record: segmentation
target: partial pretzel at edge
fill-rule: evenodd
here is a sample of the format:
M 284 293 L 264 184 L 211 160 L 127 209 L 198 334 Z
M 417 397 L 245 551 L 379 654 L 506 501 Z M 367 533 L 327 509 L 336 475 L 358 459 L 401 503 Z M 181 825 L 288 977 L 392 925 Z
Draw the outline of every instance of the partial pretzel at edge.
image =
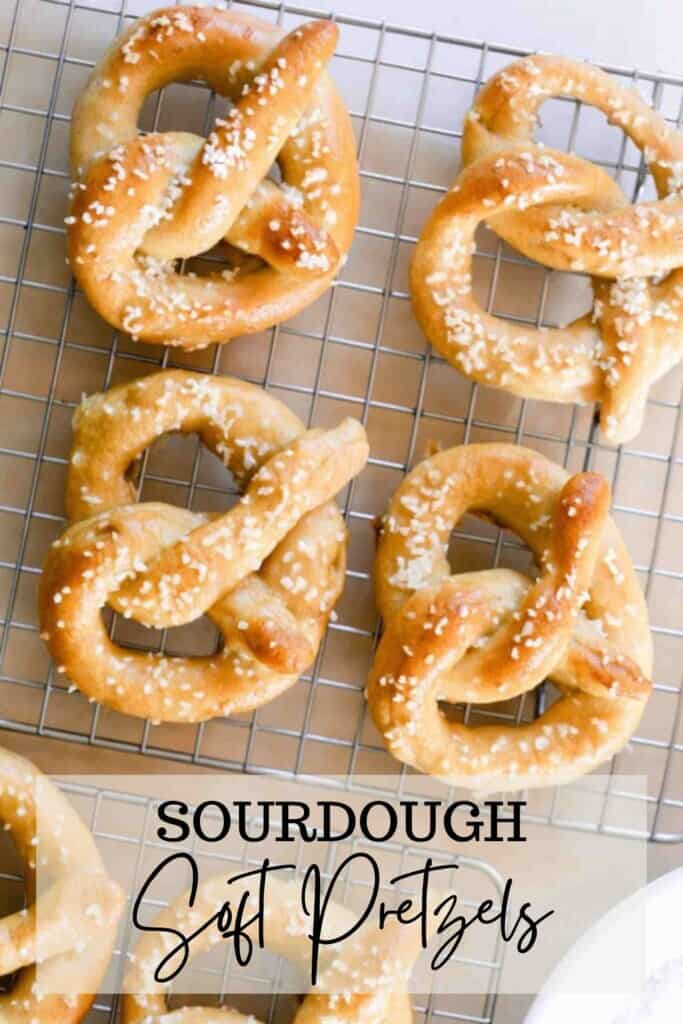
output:
M 438 204 L 420 237 L 411 268 L 411 288 L 415 313 L 428 338 L 442 354 L 468 377 L 524 397 L 563 402 L 601 402 L 601 431 L 609 443 L 623 443 L 636 435 L 642 426 L 650 387 L 683 356 L 683 139 L 635 93 L 623 88 L 601 70 L 560 58 L 535 55 L 500 71 L 483 87 L 465 121 L 462 150 L 465 167 L 450 193 Z M 471 262 L 476 226 L 484 220 L 512 246 L 549 267 L 592 274 L 596 299 L 592 311 L 566 327 L 551 328 L 516 323 L 484 312 L 473 299 Z M 656 202 L 629 204 L 619 186 L 600 168 L 583 159 L 536 144 L 532 139 L 539 107 L 548 97 L 569 95 L 599 108 L 641 147 L 655 179 L 660 197 Z
M 109 963 L 124 902 L 120 889 L 107 875 L 94 840 L 65 796 L 27 760 L 0 747 L 0 820 L 12 835 L 24 865 L 28 907 L 0 921 L 0 976 L 19 971 L 18 977 L 9 992 L 0 993 L 0 1019 L 11 1024 L 76 1024 L 85 1018 Z M 42 872 L 40 889 L 37 894 L 37 871 Z

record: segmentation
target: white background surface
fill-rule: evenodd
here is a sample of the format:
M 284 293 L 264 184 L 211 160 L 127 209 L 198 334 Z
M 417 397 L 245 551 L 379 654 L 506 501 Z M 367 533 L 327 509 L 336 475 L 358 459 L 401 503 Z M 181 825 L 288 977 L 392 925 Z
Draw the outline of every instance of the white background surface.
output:
M 640 69 L 683 73 L 683 3 L 679 0 L 338 0 L 333 5 L 337 12 L 387 20 L 388 22 L 527 47 L 628 66 L 637 65 Z

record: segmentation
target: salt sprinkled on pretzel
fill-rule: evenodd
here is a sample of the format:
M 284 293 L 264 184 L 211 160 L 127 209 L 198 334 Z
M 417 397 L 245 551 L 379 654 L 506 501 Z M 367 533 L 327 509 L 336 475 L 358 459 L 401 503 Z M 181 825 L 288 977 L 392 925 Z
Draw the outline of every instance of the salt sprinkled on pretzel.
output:
M 346 533 L 333 496 L 363 468 L 369 454 L 366 433 L 357 421 L 348 419 L 332 430 L 308 429 L 282 404 L 261 389 L 233 379 L 180 371 L 165 371 L 86 399 L 78 411 L 66 493 L 67 512 L 74 524 L 52 546 L 43 573 L 40 596 L 41 631 L 59 668 L 91 698 L 127 713 L 164 721 L 197 721 L 256 708 L 291 686 L 312 662 L 344 581 Z M 160 503 L 131 504 L 136 495 L 125 474 L 135 458 L 159 436 L 174 430 L 199 433 L 204 443 L 225 461 L 245 490 L 233 509 L 212 517 Z M 100 613 L 105 604 L 145 625 L 160 628 L 188 623 L 207 613 L 222 632 L 224 644 L 219 654 L 184 658 L 124 649 L 110 640 Z
M 0 1019 L 10 1024 L 74 1024 L 84 1018 L 107 968 L 123 906 L 123 897 L 117 885 L 108 878 L 92 837 L 65 797 L 28 761 L 0 747 L 0 820 L 13 838 L 24 863 L 28 904 L 27 908 L 0 920 L 0 977 L 20 972 L 10 991 L 0 994 Z M 40 893 L 36 892 L 37 870 L 41 872 Z
M 375 568 L 376 594 L 386 624 L 369 680 L 368 699 L 373 718 L 391 752 L 400 760 L 452 783 L 483 792 L 563 784 L 597 767 L 623 747 L 637 726 L 649 695 L 652 654 L 646 606 L 625 547 L 609 515 L 609 487 L 597 473 L 572 475 L 534 451 L 502 444 L 477 444 L 445 450 L 419 464 L 396 491 L 383 520 Z M 466 512 L 479 513 L 516 532 L 530 547 L 541 568 L 537 582 L 507 568 L 451 575 L 447 554 L 451 530 Z M 507 700 L 530 691 L 548 677 L 560 688 L 561 698 L 533 723 L 516 725 L 474 725 L 446 719 L 438 702 L 486 704 Z
M 414 964 L 420 953 L 419 927 L 391 921 L 380 931 L 369 922 L 339 946 L 321 949 L 321 970 L 315 992 L 306 995 L 294 1016 L 294 1024 L 412 1024 L 413 1018 L 407 983 Z M 253 1016 L 248 1018 L 232 1008 L 183 1007 L 169 1012 L 165 986 L 154 979 L 154 971 L 168 950 L 159 931 L 146 934 L 130 956 L 131 966 L 125 979 L 122 1024 L 248 1024 L 258 1024 Z M 268 878 L 264 914 L 265 948 L 306 971 L 310 962 L 310 920 L 302 914 L 300 885 Z M 159 915 L 153 925 L 155 929 L 175 929 L 187 935 L 196 924 L 213 916 L 228 898 L 234 907 L 245 897 L 248 908 L 256 910 L 245 881 L 231 881 L 228 887 L 225 876 L 215 876 L 199 886 L 191 911 L 187 909 L 187 893 Z M 358 919 L 349 909 L 331 902 L 326 909 L 326 933 L 341 934 L 353 927 Z M 223 940 L 219 930 L 206 930 L 193 944 L 190 958 L 207 951 Z M 428 925 L 431 933 L 435 919 L 429 918 Z M 182 988 L 182 977 L 176 986 Z
M 98 312 L 117 327 L 140 339 L 196 348 L 262 329 L 293 315 L 325 292 L 350 246 L 358 214 L 359 188 L 354 136 L 346 109 L 324 70 L 335 48 L 339 30 L 327 21 L 306 23 L 285 36 L 278 27 L 236 12 L 204 7 L 170 8 L 155 11 L 131 25 L 97 65 L 74 109 L 71 138 L 71 161 L 75 182 L 68 222 L 68 257 L 77 280 Z M 137 123 L 146 95 L 172 81 L 200 78 L 234 103 L 227 116 L 216 120 L 207 140 L 183 131 L 137 135 Z M 223 239 L 243 253 L 259 257 L 266 266 L 250 271 L 248 261 L 234 269 L 202 275 L 176 272 L 175 261 L 205 253 Z M 275 160 L 283 174 L 281 186 L 266 177 Z
M 412 264 L 411 283 L 415 312 L 431 342 L 468 377 L 525 397 L 564 402 L 602 402 L 601 430 L 611 444 L 631 440 L 641 429 L 649 388 L 683 356 L 683 140 L 635 91 L 627 90 L 599 69 L 556 57 L 533 56 L 498 72 L 483 88 L 465 122 L 463 142 L 464 169 L 450 193 L 438 205 L 422 233 Z M 504 239 L 529 257 L 551 267 L 593 274 L 595 304 L 592 312 L 566 327 L 554 329 L 516 324 L 487 314 L 472 297 L 471 267 L 475 230 L 484 219 Z M 601 168 L 577 157 L 534 144 L 533 137 L 539 106 L 553 96 L 572 96 L 598 108 L 642 150 L 661 196 L 658 201 L 630 205 L 619 187 Z

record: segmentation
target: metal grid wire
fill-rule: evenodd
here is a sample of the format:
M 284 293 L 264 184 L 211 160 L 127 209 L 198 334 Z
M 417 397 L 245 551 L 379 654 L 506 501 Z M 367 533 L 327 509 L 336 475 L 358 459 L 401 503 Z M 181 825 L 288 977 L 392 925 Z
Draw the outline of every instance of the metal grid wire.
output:
M 158 799 L 118 788 L 106 789 L 74 780 L 60 786 L 90 828 L 108 870 L 130 894 L 140 893 L 152 870 L 169 854 L 169 846 L 156 837 Z M 229 998 L 231 1007 L 250 1013 L 256 1008 L 259 1019 L 271 1024 L 292 1018 L 292 986 L 296 984 L 283 959 L 256 953 L 248 967 L 238 968 L 227 944 L 215 956 L 198 958 L 183 973 L 193 992 L 215 993 L 218 1004 Z M 478 942 L 467 939 L 451 958 L 448 977 L 464 989 L 458 996 L 434 993 L 428 996 L 412 995 L 416 1022 L 486 1024 L 494 1020 L 504 949 L 500 934 L 496 934 Z M 444 890 L 469 893 L 469 898 L 459 897 L 459 906 L 475 911 L 485 897 L 499 910 L 504 886 L 499 873 L 480 859 L 453 855 L 452 851 L 430 849 L 430 856 L 436 868 L 453 867 L 441 875 Z M 202 880 L 218 875 L 229 877 L 261 866 L 262 861 L 251 844 L 240 840 L 225 852 L 198 842 L 196 834 L 181 849 L 195 858 Z M 122 917 L 123 924 L 113 952 L 106 988 L 113 993 L 121 993 L 128 957 L 139 939 L 130 928 L 132 894 Z M 367 840 L 355 838 L 343 843 L 329 843 L 320 867 L 322 878 L 328 883 L 348 855 L 373 852 Z M 382 849 L 395 875 L 424 865 L 424 851 L 399 843 L 386 843 Z M 150 924 L 169 903 L 169 894 L 184 890 L 188 879 L 175 877 L 165 891 L 153 886 L 141 904 L 141 918 Z M 354 893 L 364 906 L 369 882 L 346 870 L 341 876 L 334 897 L 346 907 L 355 906 Z M 87 1018 L 88 1024 L 117 1021 L 121 1000 L 120 994 L 98 995 Z M 0 873 L 0 877 L 23 895 L 23 879 L 16 873 Z M 191 996 L 184 998 L 180 980 L 169 988 L 171 1001 L 177 992 L 180 1006 L 193 1002 Z M 305 844 L 297 844 L 296 877 L 303 877 Z M 254 835 L 263 823 L 257 810 L 246 822 L 247 831 Z M 292 861 L 291 848 L 286 859 Z
M 526 51 L 340 15 L 341 43 L 331 69 L 347 100 L 357 134 L 364 200 L 356 241 L 337 285 L 310 310 L 269 332 L 191 355 L 133 343 L 97 320 L 63 266 L 65 197 L 69 179 L 66 152 L 71 104 L 95 59 L 131 17 L 158 5 L 142 0 L 18 0 L 7 8 L 0 97 L 0 129 L 13 148 L 0 154 L 3 329 L 5 340 L 0 367 L 3 478 L 0 571 L 4 585 L 0 658 L 0 726 L 14 730 L 219 768 L 315 775 L 396 770 L 367 719 L 362 693 L 378 632 L 370 581 L 373 522 L 408 468 L 424 454 L 426 442 L 513 441 L 542 451 L 574 470 L 598 468 L 612 480 L 615 517 L 626 537 L 649 600 L 657 655 L 656 687 L 631 751 L 617 758 L 598 799 L 581 822 L 566 818 L 559 796 L 545 790 L 529 797 L 534 818 L 608 832 L 623 832 L 628 804 L 645 802 L 646 823 L 634 831 L 660 841 L 683 841 L 683 731 L 680 669 L 683 641 L 680 620 L 683 540 L 681 374 L 674 370 L 652 393 L 645 429 L 630 445 L 615 452 L 599 443 L 592 410 L 526 402 L 470 384 L 429 349 L 411 316 L 405 269 L 422 222 L 457 172 L 460 122 L 482 80 Z M 181 366 L 244 377 L 273 391 L 311 424 L 327 424 L 344 414 L 357 415 L 369 430 L 372 454 L 368 468 L 342 498 L 351 538 L 346 590 L 312 670 L 283 698 L 251 715 L 194 726 L 155 726 L 91 705 L 55 675 L 37 635 L 35 591 L 45 550 L 64 527 L 62 499 L 71 414 L 83 391 L 93 392 L 161 366 Z M 565 318 L 567 295 L 581 292 L 583 281 L 532 265 L 484 231 L 474 270 L 487 308 L 526 323 L 545 324 Z M 641 154 L 578 102 L 557 100 L 545 105 L 544 141 L 591 158 L 612 173 L 634 200 L 652 193 Z M 206 509 L 224 508 L 230 485 L 194 439 L 146 455 L 140 468 L 141 497 Z M 217 110 L 216 98 L 197 83 L 170 87 L 149 100 L 142 127 L 207 130 Z M 454 534 L 454 563 L 462 567 L 528 566 L 528 555 L 511 535 L 467 519 Z M 683 78 L 608 67 L 625 85 L 637 85 L 674 125 L 683 118 Z M 117 640 L 190 654 L 214 640 L 203 625 L 156 636 L 114 620 Z M 233 6 L 290 27 L 305 18 L 335 15 L 273 0 L 250 0 Z M 464 712 L 470 721 L 521 721 L 539 711 L 547 697 L 541 690 L 536 699 Z M 623 781 L 623 773 L 647 776 L 647 794 Z

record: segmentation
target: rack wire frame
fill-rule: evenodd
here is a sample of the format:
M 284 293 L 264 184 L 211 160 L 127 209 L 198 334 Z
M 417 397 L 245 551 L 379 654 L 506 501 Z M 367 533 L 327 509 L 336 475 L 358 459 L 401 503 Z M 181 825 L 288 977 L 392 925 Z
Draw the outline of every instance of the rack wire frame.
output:
M 308 17 L 333 17 L 343 30 L 337 61 L 353 67 L 356 100 L 348 103 L 357 132 L 362 185 L 392 193 L 393 225 L 376 226 L 365 209 L 355 245 L 378 244 L 382 249 L 382 274 L 370 280 L 348 265 L 327 297 L 317 326 L 282 324 L 258 342 L 265 352 L 261 371 L 240 374 L 295 403 L 305 403 L 308 423 L 317 422 L 328 408 L 344 407 L 369 426 L 378 414 L 410 420 L 401 455 L 372 454 L 369 471 L 381 490 L 390 475 L 393 488 L 420 453 L 420 443 L 432 433 L 453 443 L 495 438 L 558 452 L 565 464 L 580 469 L 608 463 L 615 496 L 614 510 L 651 533 L 648 554 L 637 562 L 648 598 L 662 579 L 671 587 L 680 608 L 682 572 L 671 547 L 671 529 L 683 525 L 683 510 L 670 503 L 680 484 L 681 378 L 672 373 L 673 387 L 650 398 L 649 415 L 665 417 L 670 444 L 638 440 L 615 452 L 601 444 L 590 410 L 568 410 L 562 428 L 544 426 L 533 403 L 508 401 L 508 413 L 488 412 L 485 390 L 465 382 L 427 347 L 394 342 L 397 302 L 408 319 L 408 293 L 399 280 L 406 253 L 415 242 L 413 198 L 417 191 L 432 206 L 449 183 L 420 168 L 420 145 L 425 134 L 450 147 L 449 169 L 455 176 L 459 134 L 455 112 L 448 123 L 429 123 L 431 89 L 436 82 L 471 100 L 480 84 L 499 66 L 525 54 L 525 50 L 269 0 L 248 0 L 233 7 L 289 25 Z M 0 447 L 0 456 L 31 467 L 25 502 L 0 504 L 0 512 L 14 525 L 18 543 L 0 565 L 8 580 L 0 655 L 0 726 L 17 731 L 218 768 L 290 774 L 311 773 L 307 747 L 345 758 L 347 772 L 361 771 L 384 750 L 369 728 L 362 701 L 363 671 L 349 679 L 326 672 L 328 647 L 362 642 L 366 670 L 377 638 L 378 622 L 356 623 L 349 608 L 330 626 L 314 666 L 298 685 L 306 696 L 296 725 L 271 720 L 264 710 L 229 724 L 232 731 L 215 740 L 216 723 L 163 731 L 146 722 L 135 736 L 111 726 L 107 713 L 95 706 L 77 715 L 63 712 L 64 684 L 48 665 L 42 678 L 12 670 L 11 645 L 36 642 L 37 624 L 23 609 L 22 588 L 34 586 L 41 570 L 31 535 L 36 524 L 56 535 L 65 524 L 62 515 L 41 509 L 38 497 L 45 468 L 58 472 L 66 458 L 50 451 L 56 416 L 70 413 L 77 401 L 60 395 L 60 380 L 68 360 L 106 357 L 97 387 L 105 390 L 117 376 L 117 360 L 123 357 L 141 373 L 175 364 L 225 373 L 224 353 L 238 352 L 237 362 L 227 368 L 240 376 L 239 343 L 215 349 L 194 364 L 175 352 L 132 348 L 112 331 L 106 346 L 70 338 L 70 320 L 81 297 L 73 281 L 46 282 L 31 272 L 32 239 L 61 236 L 64 228 L 43 217 L 42 190 L 46 181 L 64 186 L 69 173 L 52 162 L 52 131 L 66 126 L 70 117 L 58 108 L 65 74 L 87 70 L 93 62 L 70 53 L 81 12 L 106 19 L 113 38 L 131 16 L 156 5 L 140 0 L 14 0 L 0 77 L 0 113 L 39 120 L 43 129 L 34 159 L 17 162 L 0 153 L 0 169 L 31 178 L 25 216 L 0 216 L 0 226 L 24 232 L 14 269 L 0 278 L 9 295 L 0 363 L 0 400 L 38 411 L 30 444 Z M 683 842 L 683 724 L 681 679 L 668 674 L 656 682 L 655 694 L 665 705 L 665 727 L 649 732 L 646 723 L 633 741 L 638 769 L 650 776 L 646 795 L 622 782 L 628 761 L 616 759 L 592 820 L 578 822 L 563 815 L 557 794 L 548 793 L 529 809 L 534 819 L 621 835 L 623 830 L 613 812 L 613 802 L 644 801 L 648 824 L 637 833 L 655 841 Z M 199 445 L 188 472 L 155 472 L 145 457 L 140 468 L 140 487 L 183 487 L 186 503 L 226 501 L 226 488 L 204 481 Z M 606 65 L 606 70 L 645 90 L 656 108 L 665 101 L 668 120 L 680 126 L 683 120 L 683 77 Z M 623 140 L 614 154 L 595 153 L 592 158 L 615 175 L 636 199 L 647 195 L 649 180 L 643 158 Z M 495 311 L 504 280 L 529 264 L 499 242 L 487 243 L 478 252 L 487 269 L 486 308 Z M 44 394 L 8 382 L 12 352 L 48 348 L 53 360 Z M 52 77 L 43 106 L 17 103 L 7 96 L 13 61 L 20 57 Z M 21 44 L 22 17 L 30 9 L 63 13 L 54 49 L 38 49 Z M 484 534 L 463 523 L 454 540 L 483 546 L 487 564 L 520 557 L 519 543 L 499 530 Z M 658 474 L 657 494 L 648 508 L 619 500 L 619 483 L 631 461 L 643 472 L 652 465 Z M 413 117 L 400 117 L 377 106 L 386 74 L 405 74 L 416 88 Z M 339 350 L 348 358 L 365 358 L 365 386 L 355 393 L 334 388 L 325 369 L 330 352 Z M 406 159 L 400 172 L 374 166 L 368 156 L 376 126 L 401 133 Z M 49 336 L 23 327 L 20 311 L 27 294 L 62 304 L 58 328 Z M 353 698 L 354 721 L 343 737 L 318 722 L 320 691 Z M 350 297 L 364 297 L 376 303 L 374 325 L 365 338 L 340 326 L 336 310 Z M 314 371 L 309 382 L 279 379 L 276 370 L 289 351 L 296 357 L 295 341 L 312 346 Z M 342 506 L 350 529 L 370 532 L 377 509 L 358 499 L 361 483 L 348 487 Z M 576 101 L 558 101 L 566 112 L 564 148 L 575 150 L 585 109 Z M 546 696 L 541 690 L 532 709 L 522 698 L 514 707 L 486 712 L 487 720 L 518 721 L 542 709 Z M 521 322 L 544 324 L 556 275 L 544 270 L 535 314 L 516 316 Z M 683 652 L 683 628 L 653 619 L 653 634 L 673 652 Z M 459 390 L 459 399 L 446 409 L 429 399 L 435 374 Z M 347 585 L 369 587 L 370 561 L 360 555 L 350 561 Z M 388 375 L 396 386 L 408 371 L 416 379 L 412 397 L 399 401 L 385 396 Z M 287 743 L 290 757 L 285 767 L 262 760 L 260 752 L 265 744 Z M 163 91 L 156 97 L 149 127 L 158 127 L 165 111 Z M 18 695 L 30 701 L 31 715 L 12 713 Z M 211 123 L 216 99 L 207 93 L 205 128 Z M 481 722 L 482 712 L 467 708 L 465 716 Z M 239 755 L 225 755 L 228 746 L 240 746 Z

